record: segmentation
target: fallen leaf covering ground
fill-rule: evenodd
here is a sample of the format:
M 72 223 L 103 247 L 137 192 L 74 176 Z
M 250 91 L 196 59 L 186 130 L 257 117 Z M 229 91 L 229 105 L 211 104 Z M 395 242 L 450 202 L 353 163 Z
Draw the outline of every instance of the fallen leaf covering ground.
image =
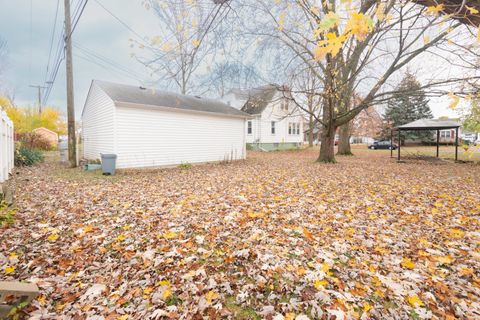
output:
M 317 149 L 297 152 L 250 153 L 248 160 L 236 163 L 195 166 L 189 169 L 128 170 L 111 177 L 62 167 L 50 162 L 37 167 L 20 169 L 18 177 L 17 208 L 14 225 L 0 229 L 0 280 L 28 280 L 38 284 L 42 295 L 22 312 L 27 319 L 203 319 L 207 318 L 264 319 L 475 319 L 480 317 L 480 165 L 412 161 L 397 163 L 382 153 L 360 152 L 354 157 L 340 157 L 337 165 L 316 164 Z

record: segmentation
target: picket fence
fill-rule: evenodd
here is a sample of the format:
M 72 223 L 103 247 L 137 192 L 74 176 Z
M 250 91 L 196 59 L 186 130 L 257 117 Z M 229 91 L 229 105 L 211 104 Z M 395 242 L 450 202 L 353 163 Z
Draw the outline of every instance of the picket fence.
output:
M 14 165 L 14 130 L 12 121 L 10 120 L 5 112 L 0 110 L 0 183 L 4 182 L 9 178 L 9 174 L 12 172 Z

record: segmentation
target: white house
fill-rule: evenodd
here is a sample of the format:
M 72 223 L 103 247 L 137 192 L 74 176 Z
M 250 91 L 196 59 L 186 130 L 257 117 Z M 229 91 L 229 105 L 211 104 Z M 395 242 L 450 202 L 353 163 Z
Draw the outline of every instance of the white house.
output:
M 196 163 L 244 159 L 246 155 L 245 140 L 246 120 L 249 115 L 221 102 L 204 98 L 177 94 L 146 88 L 112 83 L 94 80 L 91 84 L 82 114 L 83 155 L 85 159 L 92 160 L 100 159 L 100 154 L 112 153 L 117 155 L 117 168 L 147 167 L 173 165 L 185 163 Z
M 247 121 L 246 132 L 246 141 L 249 148 L 267 151 L 273 150 L 290 149 L 299 147 L 303 142 L 304 131 L 303 126 L 304 119 L 300 110 L 291 103 L 287 97 L 289 91 L 276 85 L 271 84 L 248 90 L 244 90 L 234 89 L 230 91 L 223 97 L 223 101 L 236 108 L 251 115 L 254 118 Z

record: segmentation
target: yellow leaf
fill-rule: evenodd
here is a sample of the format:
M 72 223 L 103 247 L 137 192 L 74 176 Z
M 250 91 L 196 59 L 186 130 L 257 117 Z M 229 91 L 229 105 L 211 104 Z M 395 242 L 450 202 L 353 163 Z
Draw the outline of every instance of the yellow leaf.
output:
M 7 267 L 5 267 L 4 271 L 6 274 L 10 274 L 14 272 L 15 271 L 15 267 L 11 266 Z
M 310 240 L 314 240 L 313 234 L 306 228 L 304 226 L 303 231 L 303 233 L 305 237 L 306 238 Z
M 121 228 L 126 231 L 132 228 L 131 227 L 130 225 L 126 225 Z
M 124 315 L 117 317 L 117 320 L 128 320 L 129 316 L 127 315 Z
M 430 43 L 430 38 L 428 36 L 424 36 L 423 42 L 424 40 L 424 45 L 428 45 L 426 44 Z
M 376 16 L 379 21 L 383 21 L 385 18 L 386 17 L 385 12 L 385 3 L 381 2 L 380 2 L 377 7 L 376 12 Z
M 153 289 L 152 287 L 148 287 L 144 289 L 143 292 L 145 295 L 149 295 L 152 291 Z
M 325 289 L 325 286 L 328 285 L 328 281 L 324 280 L 318 280 L 318 279 L 314 281 L 314 286 L 317 290 L 321 290 Z
M 410 296 L 410 295 L 406 297 L 408 303 L 413 307 L 417 307 L 424 306 L 424 304 L 417 295 L 414 295 Z
M 196 39 L 194 39 L 193 41 L 192 39 L 192 44 L 194 47 L 198 47 L 200 44 L 200 40 Z
M 208 292 L 205 296 L 206 299 L 208 304 L 211 304 L 213 300 L 217 299 L 219 296 L 216 292 L 211 290 L 211 291 Z
M 436 256 L 435 255 L 434 260 L 442 264 L 448 264 L 452 263 L 455 259 L 453 257 L 449 256 Z
M 467 6 L 465 7 L 469 10 L 470 14 L 475 15 L 473 14 L 478 14 L 479 12 L 476 8 Z
M 119 241 L 123 241 L 127 238 L 123 235 L 119 235 L 119 237 L 118 235 L 116 239 Z
M 163 299 L 165 300 L 172 296 L 172 293 L 170 289 L 168 287 L 163 293 Z
M 285 320 L 294 320 L 295 316 L 295 314 L 293 313 L 287 313 L 285 316 Z
M 49 236 L 48 236 L 47 240 L 52 242 L 56 241 L 59 237 L 58 234 L 54 233 L 52 234 Z
M 440 5 L 433 6 L 429 6 L 426 11 L 426 14 L 431 15 L 435 15 L 435 16 L 439 14 L 440 12 L 444 10 L 444 4 L 438 4 Z
M 453 110 L 456 108 L 459 103 L 460 99 L 461 98 L 457 96 L 453 93 L 451 92 L 447 95 L 450 97 L 451 101 L 449 105 L 449 108 Z
M 168 280 L 164 280 L 160 281 L 156 284 L 159 286 L 166 286 L 164 285 L 170 286 L 171 284 L 172 283 Z
M 457 239 L 463 238 L 465 234 L 465 232 L 459 229 L 451 229 L 450 232 L 450 237 Z
M 368 33 L 373 29 L 373 22 L 371 18 L 361 13 L 353 13 L 347 23 L 345 28 L 345 32 L 351 32 L 359 41 L 363 41 Z
M 479 41 L 480 43 L 480 26 L 477 30 L 477 41 Z
M 9 256 L 10 259 L 17 259 L 18 257 L 17 253 L 15 252 L 11 252 Z
M 45 305 L 47 303 L 46 298 L 44 295 L 40 295 L 37 299 L 37 300 L 41 305 Z
M 92 232 L 93 231 L 93 227 L 90 225 L 88 225 L 83 228 L 84 233 Z
M 404 257 L 401 263 L 401 265 L 405 268 L 411 269 L 415 268 L 415 263 L 408 258 Z
M 177 233 L 172 231 L 169 231 L 165 233 L 164 232 L 163 237 L 166 239 L 173 239 L 179 236 L 178 235 Z
M 374 307 L 367 302 L 364 302 L 363 307 L 364 312 L 367 312 L 369 311 Z
M 474 270 L 472 268 L 468 268 L 464 267 L 466 268 L 461 269 L 459 273 L 461 274 L 459 275 L 466 276 L 472 275 L 474 274 Z

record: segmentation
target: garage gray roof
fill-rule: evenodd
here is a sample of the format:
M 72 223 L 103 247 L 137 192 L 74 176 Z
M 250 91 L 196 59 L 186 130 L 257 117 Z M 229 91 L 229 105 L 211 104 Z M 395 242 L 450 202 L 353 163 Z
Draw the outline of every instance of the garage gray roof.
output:
M 196 96 L 192 96 L 180 94 L 159 90 L 152 88 L 146 88 L 135 86 L 127 85 L 95 80 L 92 82 L 97 85 L 116 103 L 128 103 L 155 106 L 179 109 L 190 111 L 206 112 L 232 116 L 249 118 L 249 115 L 222 102 L 215 100 Z
M 447 119 L 448 120 L 434 119 L 420 119 L 400 126 L 396 127 L 401 130 L 436 130 L 456 128 L 460 127 L 459 123 L 453 120 Z

